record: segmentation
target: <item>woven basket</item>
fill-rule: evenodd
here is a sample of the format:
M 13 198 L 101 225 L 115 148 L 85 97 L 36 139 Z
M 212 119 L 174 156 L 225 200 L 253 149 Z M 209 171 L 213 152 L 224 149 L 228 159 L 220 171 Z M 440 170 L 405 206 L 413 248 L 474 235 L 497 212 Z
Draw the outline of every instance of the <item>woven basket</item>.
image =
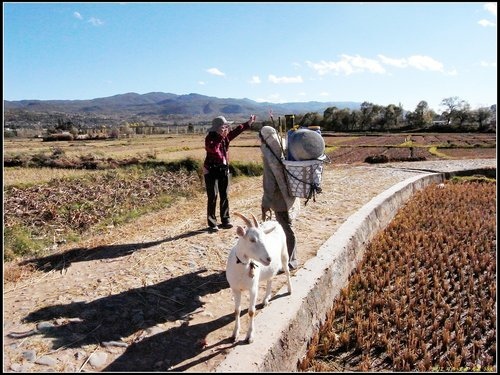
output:
M 320 190 L 323 168 L 324 156 L 313 160 L 297 161 L 283 160 L 283 163 L 287 172 L 286 175 L 289 192 L 291 196 L 302 198 L 310 198 L 313 192 L 320 192 Z

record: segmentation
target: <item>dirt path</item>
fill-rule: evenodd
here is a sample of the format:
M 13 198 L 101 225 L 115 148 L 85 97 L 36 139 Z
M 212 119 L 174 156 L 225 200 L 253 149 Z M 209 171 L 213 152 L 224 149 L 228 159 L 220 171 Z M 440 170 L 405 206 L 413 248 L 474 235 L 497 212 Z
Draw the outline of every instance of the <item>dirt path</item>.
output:
M 222 361 L 233 344 L 228 341 L 233 325 L 233 301 L 224 274 L 226 258 L 236 239 L 235 228 L 214 234 L 205 232 L 205 195 L 199 195 L 182 201 L 172 207 L 141 218 L 133 224 L 111 230 L 107 235 L 89 239 L 78 245 L 59 249 L 58 255 L 40 260 L 37 265 L 38 269 L 30 278 L 14 283 L 4 283 L 4 372 L 137 371 L 181 371 L 210 372 Z M 298 243 L 299 264 L 304 264 L 347 218 L 374 197 L 395 184 L 419 173 L 388 166 L 338 166 L 327 165 L 323 175 L 323 192 L 305 206 L 302 199 L 300 214 L 295 224 Z M 260 216 L 261 177 L 232 181 L 230 193 L 231 210 Z M 273 288 L 277 290 L 284 284 L 284 276 L 279 276 Z M 246 315 L 242 321 L 242 332 L 246 332 Z M 27 333 L 25 337 L 9 337 L 16 333 Z M 243 297 L 243 307 L 247 307 L 247 298 Z M 234 224 L 241 224 L 235 216 Z M 259 301 L 264 294 L 261 287 Z

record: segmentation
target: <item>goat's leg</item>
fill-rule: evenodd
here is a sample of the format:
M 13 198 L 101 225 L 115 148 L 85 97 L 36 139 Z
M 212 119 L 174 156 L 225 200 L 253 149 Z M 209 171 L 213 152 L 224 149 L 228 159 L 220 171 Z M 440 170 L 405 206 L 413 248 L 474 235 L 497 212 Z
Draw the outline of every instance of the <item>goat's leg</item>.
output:
M 233 296 L 235 305 L 234 314 L 235 319 L 235 323 L 232 335 L 232 339 L 236 342 L 239 334 L 240 327 L 240 323 L 241 301 L 241 291 L 237 290 L 233 290 Z
M 289 257 L 286 248 L 281 253 L 282 268 L 285 272 L 287 278 L 287 282 L 288 292 L 290 295 L 292 292 L 292 286 L 291 284 L 290 273 L 288 265 Z
M 271 297 L 272 287 L 272 279 L 269 279 L 267 282 L 266 288 L 266 292 L 265 296 L 263 300 L 263 305 L 266 306 L 268 305 Z
M 258 284 L 254 284 L 251 290 L 250 291 L 250 296 L 248 312 L 249 320 L 249 326 L 246 338 L 246 342 L 250 343 L 253 342 L 254 332 L 254 320 L 256 309 L 256 303 L 258 291 Z

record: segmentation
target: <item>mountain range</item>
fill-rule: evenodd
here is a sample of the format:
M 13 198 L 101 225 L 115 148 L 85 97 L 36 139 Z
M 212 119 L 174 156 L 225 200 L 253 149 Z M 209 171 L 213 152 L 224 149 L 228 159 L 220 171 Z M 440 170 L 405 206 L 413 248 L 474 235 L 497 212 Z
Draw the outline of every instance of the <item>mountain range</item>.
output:
M 361 103 L 353 102 L 319 102 L 315 101 L 282 103 L 258 102 L 249 99 L 221 98 L 206 96 L 194 93 L 183 95 L 159 92 L 152 92 L 147 94 L 127 93 L 106 97 L 87 100 L 30 100 L 10 101 L 4 100 L 4 111 L 11 110 L 20 110 L 41 113 L 54 112 L 85 115 L 122 117 L 136 117 L 168 120 L 177 119 L 189 119 L 193 121 L 207 121 L 219 115 L 223 115 L 232 120 L 244 120 L 251 114 L 255 114 L 261 118 L 269 118 L 270 110 L 275 118 L 288 114 L 304 114 L 310 112 L 316 112 L 322 115 L 325 109 L 335 106 L 340 109 L 347 108 L 352 110 L 360 108 Z

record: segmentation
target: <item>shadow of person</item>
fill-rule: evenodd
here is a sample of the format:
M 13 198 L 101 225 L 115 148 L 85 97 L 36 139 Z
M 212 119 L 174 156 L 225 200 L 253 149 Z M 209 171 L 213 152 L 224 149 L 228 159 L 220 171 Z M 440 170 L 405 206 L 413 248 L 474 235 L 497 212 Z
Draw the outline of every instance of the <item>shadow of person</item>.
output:
M 191 237 L 206 232 L 206 228 L 193 230 L 174 236 L 159 240 L 141 243 L 100 246 L 92 248 L 77 248 L 71 249 L 62 253 L 50 255 L 45 257 L 30 259 L 20 262 L 19 265 L 32 265 L 38 270 L 48 272 L 55 270 L 62 270 L 69 267 L 72 263 L 84 261 L 88 261 L 104 259 L 111 259 L 129 255 L 136 251 L 152 247 L 157 245 Z
M 39 334 L 52 338 L 54 349 L 61 347 L 81 347 L 85 345 L 119 340 L 141 330 L 169 321 L 183 320 L 188 321 L 192 318 L 191 314 L 204 304 L 201 300 L 201 296 L 217 293 L 221 290 L 229 287 L 223 271 L 206 275 L 201 275 L 207 270 L 199 270 L 150 286 L 137 288 L 89 302 L 75 302 L 67 304 L 49 306 L 30 313 L 22 320 L 27 323 L 31 322 L 50 321 L 67 318 L 68 323 L 43 329 Z
M 205 346 L 207 334 L 221 328 L 234 320 L 234 314 L 228 314 L 212 321 L 193 325 L 186 322 L 179 327 L 172 328 L 167 331 L 151 336 L 129 346 L 123 354 L 100 372 L 127 372 L 162 371 L 184 371 L 198 364 L 208 360 L 239 344 L 233 343 L 229 337 L 209 346 Z M 175 366 L 191 358 L 194 360 L 175 368 Z M 209 354 L 199 357 L 206 350 Z

